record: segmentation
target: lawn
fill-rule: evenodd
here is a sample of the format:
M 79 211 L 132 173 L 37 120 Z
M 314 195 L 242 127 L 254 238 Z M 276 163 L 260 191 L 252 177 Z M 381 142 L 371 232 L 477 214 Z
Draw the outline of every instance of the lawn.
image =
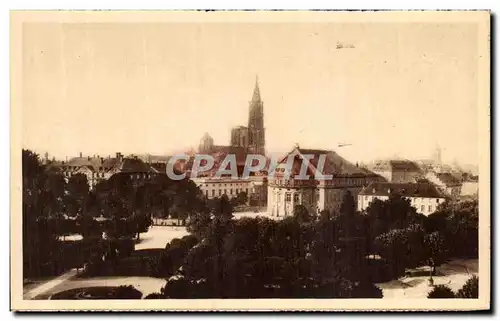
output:
M 167 243 L 169 243 L 172 239 L 177 238 L 181 238 L 184 236 L 189 234 L 185 227 L 159 226 L 151 226 L 148 231 L 148 232 L 140 234 L 140 241 L 135 245 L 135 249 L 138 250 L 153 248 L 160 248 L 164 249 Z

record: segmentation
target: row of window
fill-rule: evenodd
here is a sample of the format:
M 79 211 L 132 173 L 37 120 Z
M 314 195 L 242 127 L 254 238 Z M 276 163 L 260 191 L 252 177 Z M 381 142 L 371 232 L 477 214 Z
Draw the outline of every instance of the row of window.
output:
M 249 189 L 247 188 L 245 189 L 241 188 L 231 189 L 233 188 L 229 189 L 229 194 L 227 193 L 228 191 L 227 189 L 218 189 L 218 195 L 216 195 L 216 191 L 215 189 L 211 190 L 211 197 L 222 196 L 223 194 L 233 196 L 231 195 L 237 196 L 239 193 L 244 192 L 248 195 Z M 209 190 L 205 190 L 205 195 L 208 199 L 209 195 Z M 234 195 L 233 193 L 234 190 Z
M 228 184 L 224 183 L 223 186 L 225 186 L 225 187 L 229 184 L 230 187 L 231 186 L 243 186 L 247 184 L 247 183 L 228 183 Z M 222 186 L 222 184 L 217 184 L 213 183 L 212 185 L 211 183 L 212 187 L 215 187 L 216 185 L 220 185 Z M 205 187 L 209 187 L 210 184 L 206 183 L 208 184 L 205 184 Z
M 432 205 L 428 205 L 428 212 L 433 212 L 434 209 L 433 209 Z M 421 205 L 420 211 L 423 212 L 425 212 L 425 205 Z
M 105 177 L 105 173 L 100 173 L 92 172 L 92 177 L 96 177 L 97 178 L 101 177 L 103 178 Z M 63 175 L 66 176 L 70 177 L 74 175 L 79 174 L 78 172 L 63 172 Z
M 428 198 L 411 198 L 411 201 L 414 202 L 423 202 L 423 201 Z M 366 196 L 365 194 L 364 199 L 366 201 L 370 201 L 378 197 L 374 196 Z M 436 205 L 437 204 L 439 204 L 439 200 L 437 197 L 435 200 Z

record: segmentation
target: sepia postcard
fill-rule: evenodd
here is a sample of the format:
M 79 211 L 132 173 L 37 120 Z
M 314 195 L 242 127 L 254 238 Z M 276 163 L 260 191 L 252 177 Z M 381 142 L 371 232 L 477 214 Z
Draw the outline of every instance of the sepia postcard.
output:
M 465 311 L 490 310 L 490 11 L 11 11 L 11 311 Z

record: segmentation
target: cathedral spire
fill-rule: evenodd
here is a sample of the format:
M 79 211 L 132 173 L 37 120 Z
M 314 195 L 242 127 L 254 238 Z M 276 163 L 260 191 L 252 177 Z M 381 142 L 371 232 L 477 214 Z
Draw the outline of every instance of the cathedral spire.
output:
M 261 100 L 259 85 L 258 75 L 257 74 L 256 78 L 254 90 L 252 98 L 252 102 L 260 102 Z

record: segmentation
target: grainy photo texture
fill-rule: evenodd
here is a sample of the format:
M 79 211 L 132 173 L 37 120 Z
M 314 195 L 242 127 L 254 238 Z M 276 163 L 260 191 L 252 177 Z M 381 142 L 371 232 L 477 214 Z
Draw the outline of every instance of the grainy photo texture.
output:
M 11 309 L 18 310 L 346 310 L 473 310 L 489 308 L 490 278 L 489 12 L 196 12 L 63 12 L 20 12 L 11 13 L 12 159 Z

